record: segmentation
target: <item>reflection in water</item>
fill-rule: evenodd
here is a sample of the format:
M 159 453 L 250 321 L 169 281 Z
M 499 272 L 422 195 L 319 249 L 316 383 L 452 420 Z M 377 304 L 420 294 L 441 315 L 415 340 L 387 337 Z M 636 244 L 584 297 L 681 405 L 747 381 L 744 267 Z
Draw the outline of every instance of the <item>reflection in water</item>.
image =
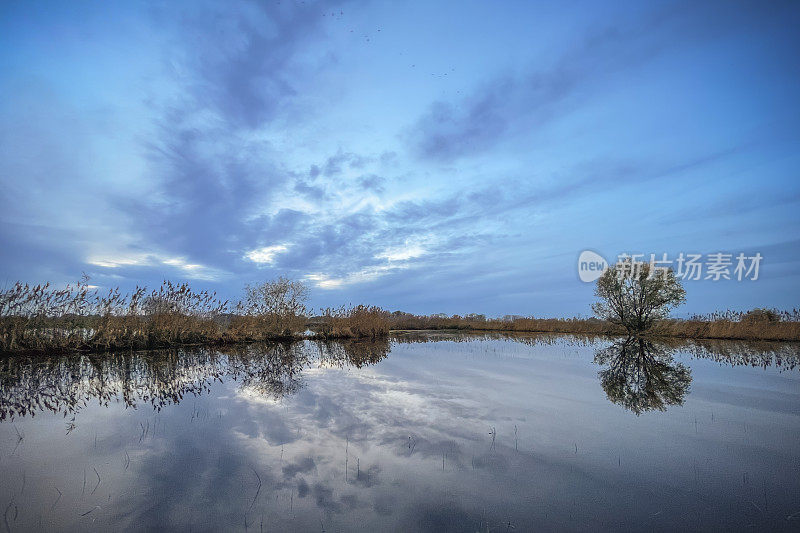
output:
M 403 334 L 388 341 L 311 342 L 100 355 L 3 358 L 0 366 L 0 530 L 264 531 L 448 531 L 741 530 L 793 530 L 800 494 L 797 437 L 800 432 L 800 379 L 796 346 L 677 342 L 653 344 L 578 336 L 436 333 Z M 626 409 L 639 413 L 654 409 L 650 416 L 632 417 Z
M 772 367 L 785 370 L 791 370 L 800 366 L 800 344 L 785 342 L 729 340 L 666 338 L 658 338 L 649 340 L 663 349 L 690 354 L 698 358 L 709 359 L 728 366 L 748 366 L 765 368 Z M 409 343 L 453 342 L 466 343 L 474 341 L 505 340 L 530 346 L 545 346 L 562 345 L 588 347 L 606 347 L 608 343 L 607 337 L 584 334 L 568 334 L 489 331 L 410 331 L 396 334 L 392 340 L 399 343 Z
M 275 400 L 296 392 L 302 385 L 302 371 L 312 365 L 361 368 L 378 362 L 388 355 L 391 343 L 385 339 L 371 340 L 310 341 L 291 343 L 264 343 L 218 349 L 204 348 L 78 355 L 36 356 L 8 356 L 0 359 L 0 421 L 47 410 L 71 415 L 95 399 L 103 406 L 116 399 L 129 408 L 144 402 L 159 410 L 168 404 L 176 404 L 187 394 L 198 395 L 208 391 L 213 382 L 231 378 L 250 391 Z M 407 344 L 445 341 L 463 343 L 492 340 L 507 340 L 530 346 L 547 346 L 567 343 L 571 346 L 605 346 L 596 350 L 594 362 L 608 367 L 599 372 L 600 382 L 609 400 L 637 414 L 653 410 L 665 411 L 669 405 L 681 405 L 690 388 L 691 372 L 686 366 L 673 360 L 673 354 L 679 351 L 726 365 L 786 369 L 798 368 L 800 349 L 793 344 L 719 341 L 653 340 L 632 338 L 613 340 L 610 345 L 601 337 L 581 335 L 569 336 L 549 334 L 534 335 L 499 332 L 413 332 L 394 337 L 393 342 Z
M 671 348 L 642 338 L 630 337 L 626 339 L 614 341 L 611 345 L 597 351 L 594 359 L 595 363 L 608 367 L 598 373 L 603 388 L 609 400 L 637 414 L 653 410 L 665 411 L 669 405 L 682 405 L 692 383 L 691 371 L 681 363 L 674 361 Z
M 495 331 L 471 331 L 427 330 L 425 331 L 408 331 L 396 333 L 393 337 L 394 342 L 407 344 L 441 342 L 449 342 L 467 343 L 475 341 L 504 340 L 531 346 L 554 345 L 587 346 L 595 346 L 599 343 L 604 343 L 604 338 L 596 335 L 575 334 L 538 333 Z
M 348 366 L 360 367 L 378 362 L 389 353 L 389 343 L 386 339 L 365 341 L 325 341 L 259 344 L 227 347 L 222 351 L 212 348 L 199 348 L 192 350 L 166 350 L 83 355 L 35 356 L 11 356 L 0 359 L 0 420 L 35 414 L 39 411 L 73 414 L 95 399 L 103 406 L 114 400 L 121 401 L 127 407 L 135 407 L 140 403 L 150 403 L 157 411 L 170 404 L 176 404 L 187 395 L 198 395 L 208 391 L 213 383 L 227 378 L 240 382 L 242 387 L 268 398 L 277 399 L 296 392 L 302 385 L 302 370 L 313 364 L 341 367 Z
M 676 343 L 673 347 L 689 353 L 699 358 L 714 360 L 722 365 L 737 366 L 747 366 L 765 368 L 774 367 L 780 370 L 792 370 L 800 366 L 800 346 L 796 343 L 753 341 L 698 340 L 700 341 L 684 341 Z

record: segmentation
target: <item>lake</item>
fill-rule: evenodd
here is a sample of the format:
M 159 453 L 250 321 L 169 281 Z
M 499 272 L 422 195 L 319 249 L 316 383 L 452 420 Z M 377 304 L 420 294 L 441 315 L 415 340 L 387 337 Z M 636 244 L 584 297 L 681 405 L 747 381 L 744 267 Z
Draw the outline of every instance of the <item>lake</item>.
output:
M 6 530 L 119 531 L 351 531 L 743 530 L 800 531 L 800 347 L 786 344 L 672 342 L 667 344 L 582 337 L 425 332 L 397 334 L 384 341 L 314 342 L 55 357 L 16 356 L 0 358 L 0 512 Z

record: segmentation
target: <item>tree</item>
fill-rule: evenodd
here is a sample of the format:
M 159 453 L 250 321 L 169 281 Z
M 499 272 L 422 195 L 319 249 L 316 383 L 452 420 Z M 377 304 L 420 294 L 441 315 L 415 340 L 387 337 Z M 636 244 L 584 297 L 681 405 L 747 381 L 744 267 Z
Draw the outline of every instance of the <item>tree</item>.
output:
M 299 281 L 295 281 L 282 277 L 253 285 L 246 285 L 244 306 L 247 313 L 256 315 L 299 316 L 306 314 L 305 304 L 309 296 L 309 291 L 306 285 Z
M 309 295 L 309 288 L 301 282 L 281 277 L 280 278 L 245 287 L 245 300 L 236 307 L 239 315 L 236 326 L 254 326 L 262 332 L 289 337 L 303 331 L 305 327 L 307 309 L 305 305 Z
M 630 333 L 638 333 L 647 330 L 658 320 L 667 318 L 671 310 L 685 302 L 685 291 L 671 269 L 651 269 L 651 264 L 638 262 L 627 259 L 606 270 L 597 281 L 595 295 L 602 300 L 593 304 L 592 309 L 599 318 L 624 327 Z
M 764 308 L 755 308 L 743 314 L 741 320 L 742 322 L 755 323 L 773 323 L 781 321 L 779 313 L 775 310 Z

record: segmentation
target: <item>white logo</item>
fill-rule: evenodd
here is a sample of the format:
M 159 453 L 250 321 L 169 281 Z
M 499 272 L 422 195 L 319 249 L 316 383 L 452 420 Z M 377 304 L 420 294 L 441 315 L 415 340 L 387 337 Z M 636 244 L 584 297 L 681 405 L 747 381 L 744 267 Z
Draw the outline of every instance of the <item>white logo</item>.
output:
M 589 283 L 598 279 L 608 267 L 607 261 L 600 255 L 590 250 L 583 250 L 578 259 L 578 271 L 581 281 Z

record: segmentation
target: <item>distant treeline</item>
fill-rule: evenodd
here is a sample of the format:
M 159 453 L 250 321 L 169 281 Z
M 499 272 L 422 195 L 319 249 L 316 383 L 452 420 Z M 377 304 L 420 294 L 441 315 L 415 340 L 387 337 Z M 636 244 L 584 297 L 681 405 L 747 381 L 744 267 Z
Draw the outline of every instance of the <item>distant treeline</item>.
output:
M 309 290 L 302 282 L 280 279 L 247 286 L 242 299 L 236 303 L 220 300 L 214 292 L 196 291 L 184 283 L 178 284 L 166 281 L 155 291 L 140 287 L 129 293 L 122 293 L 118 288 L 101 292 L 91 289 L 86 280 L 72 286 L 57 289 L 48 284 L 34 285 L 18 283 L 0 291 L 0 352 L 88 352 L 125 349 L 146 349 L 205 344 L 231 344 L 308 337 L 321 339 L 385 337 L 392 330 L 464 330 L 619 335 L 625 333 L 618 325 L 594 318 L 547 319 L 513 316 L 500 319 L 487 318 L 483 315 L 452 316 L 438 315 L 423 316 L 400 312 L 391 313 L 378 307 L 361 305 L 326 309 L 313 314 L 306 306 Z M 660 321 L 649 333 L 653 335 L 686 338 L 800 341 L 800 312 L 757 309 L 745 313 L 727 312 L 683 320 L 672 319 Z
M 696 339 L 728 339 L 747 340 L 800 341 L 800 310 L 784 311 L 757 308 L 746 312 L 728 311 L 694 316 L 688 319 L 669 319 L 658 322 L 647 334 L 655 336 L 674 337 Z M 511 316 L 504 318 L 488 318 L 483 315 L 473 314 L 464 316 L 426 315 L 416 315 L 396 311 L 389 316 L 391 330 L 449 330 L 504 331 L 608 335 L 623 335 L 627 332 L 620 326 L 595 318 L 539 318 Z

